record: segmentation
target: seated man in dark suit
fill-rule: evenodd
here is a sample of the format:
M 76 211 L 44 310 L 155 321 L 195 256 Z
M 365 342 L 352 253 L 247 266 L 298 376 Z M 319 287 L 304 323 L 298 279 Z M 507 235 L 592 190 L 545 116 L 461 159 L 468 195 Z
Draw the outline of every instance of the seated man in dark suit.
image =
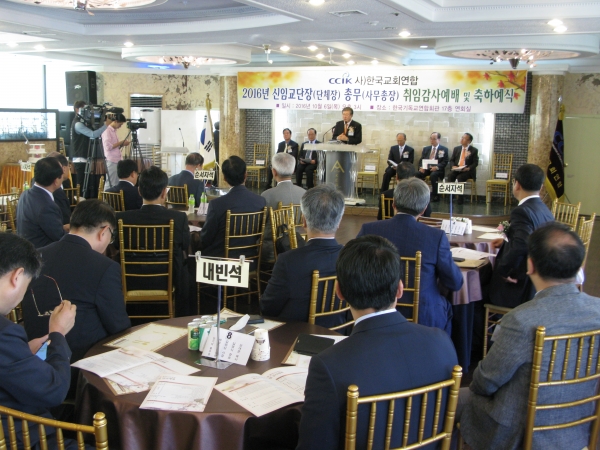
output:
M 344 212 L 344 196 L 330 184 L 322 184 L 308 191 L 303 195 L 301 203 L 304 225 L 307 231 L 308 242 L 305 246 L 283 253 L 278 257 L 264 293 L 260 299 L 261 312 L 265 315 L 275 317 L 282 320 L 293 320 L 306 322 L 308 318 L 313 270 L 319 270 L 320 277 L 335 275 L 335 262 L 342 247 L 334 238 Z M 346 321 L 342 314 L 318 319 L 317 324 L 328 327 L 336 326 Z
M 306 173 L 306 177 L 307 189 L 314 187 L 314 172 L 316 171 L 318 163 L 318 152 L 311 150 L 312 144 L 317 144 L 321 142 L 316 139 L 317 132 L 314 128 L 310 128 L 307 132 L 308 140 L 302 144 L 299 155 L 298 164 L 296 171 L 296 184 L 302 188 L 302 179 L 303 173 Z M 305 151 L 305 146 L 307 147 Z
M 131 225 L 167 225 L 172 218 L 174 223 L 173 274 L 173 283 L 175 287 L 175 315 L 179 317 L 191 314 L 193 310 L 189 300 L 189 274 L 186 266 L 187 262 L 186 256 L 190 243 L 190 232 L 187 216 L 185 212 L 169 209 L 164 206 L 166 199 L 168 178 L 165 172 L 154 165 L 140 173 L 139 180 L 139 190 L 144 202 L 141 209 L 121 212 L 117 212 L 117 220 L 122 219 L 124 224 Z M 156 280 L 156 287 L 152 287 L 150 278 L 146 278 L 143 289 L 165 289 L 160 280 Z M 128 281 L 128 288 L 136 289 L 134 280 Z
M 464 182 L 470 179 L 476 180 L 476 169 L 479 160 L 478 155 L 478 149 L 471 145 L 473 137 L 470 133 L 464 133 L 461 138 L 461 145 L 454 148 L 452 156 L 450 159 L 450 165 L 452 169 L 448 175 L 448 179 L 451 183 L 455 181 Z M 464 204 L 464 196 L 458 194 L 458 204 Z
M 382 193 L 388 190 L 390 181 L 396 176 L 397 166 L 392 165 L 389 161 L 393 161 L 397 165 L 407 162 L 412 164 L 414 161 L 414 149 L 411 147 L 406 145 L 406 133 L 398 133 L 396 137 L 398 143 L 399 144 L 391 147 L 388 156 L 388 163 L 389 165 L 384 172 L 381 190 Z
M 41 260 L 33 245 L 17 235 L 9 233 L 0 233 L 0 405 L 27 413 L 52 418 L 48 409 L 61 404 L 65 398 L 70 384 L 70 360 L 71 352 L 65 338 L 74 325 L 77 307 L 66 300 L 56 306 L 50 314 L 45 336 L 28 341 L 24 328 L 5 318 L 20 302 L 31 280 L 39 275 L 41 264 Z M 31 443 L 36 448 L 39 441 L 38 428 L 35 424 L 29 427 Z M 35 354 L 46 340 L 48 343 L 46 360 L 39 359 Z M 47 427 L 46 431 L 49 435 L 49 448 L 57 448 L 53 428 Z M 21 437 L 21 420 L 15 420 L 15 429 Z M 70 450 L 77 449 L 76 442 L 70 441 L 65 448 Z M 2 416 L 2 424 L 7 431 L 7 416 Z
M 396 179 L 399 181 L 415 177 L 417 172 L 413 164 L 409 162 L 400 162 L 395 170 L 396 175 Z M 394 197 L 394 189 L 390 189 L 384 192 L 383 191 L 384 198 L 390 198 L 390 199 Z M 431 217 L 431 206 L 429 202 L 422 216 L 427 217 Z M 379 208 L 378 213 L 377 220 L 382 220 L 382 209 L 381 202 L 379 202 Z M 393 211 L 386 211 L 387 216 L 393 215 Z
M 441 133 L 435 132 L 430 135 L 430 141 L 431 145 L 423 148 L 423 152 L 418 164 L 418 172 L 416 176 L 423 180 L 429 175 L 432 188 L 431 197 L 431 201 L 435 202 L 439 201 L 438 188 L 438 182 L 444 180 L 446 167 L 448 163 L 449 151 L 447 147 L 440 145 Z M 422 168 L 423 160 L 436 160 L 437 164 L 426 169 Z
M 293 156 L 297 162 L 299 149 L 297 143 L 291 139 L 292 133 L 289 128 L 284 128 L 283 133 L 284 141 L 280 142 L 276 153 L 287 153 Z M 271 188 L 273 176 L 271 169 L 273 168 L 269 165 L 267 169 L 267 182 L 264 190 Z
M 69 163 L 66 157 L 61 152 L 53 152 L 48 155 L 48 157 L 52 157 L 57 159 L 61 165 L 63 172 L 62 183 L 60 187 L 53 192 L 54 201 L 60 208 L 62 216 L 63 225 L 67 225 L 70 223 L 71 209 L 70 202 L 63 189 L 66 183 L 70 187 L 69 175 L 70 171 Z M 66 228 L 67 232 L 68 228 Z
M 178 174 L 171 176 L 168 180 L 168 186 L 178 186 L 182 187 L 187 184 L 188 195 L 194 195 L 195 207 L 198 207 L 200 203 L 202 194 L 205 188 L 204 182 L 202 180 L 194 179 L 194 174 L 195 170 L 202 170 L 204 161 L 203 156 L 196 152 L 194 152 L 187 155 L 185 162 L 185 169 Z
M 236 156 L 230 156 L 221 166 L 224 180 L 232 187 L 226 195 L 211 200 L 208 205 L 206 221 L 200 233 L 200 249 L 203 256 L 224 257 L 225 253 L 225 240 L 226 214 L 228 210 L 232 213 L 247 213 L 261 211 L 266 205 L 266 199 L 249 191 L 244 185 L 246 178 L 246 164 L 242 159 Z M 237 240 L 236 245 L 241 245 L 241 240 Z M 234 258 L 240 255 L 229 255 Z
M 136 185 L 139 175 L 137 162 L 130 159 L 119 160 L 117 164 L 117 175 L 120 181 L 114 186 L 105 190 L 106 192 L 117 193 L 123 191 L 125 205 L 125 211 L 129 210 L 140 209 L 143 203 L 143 200 Z
M 61 187 L 63 176 L 63 169 L 57 158 L 46 157 L 37 161 L 35 165 L 35 182 L 32 188 L 25 191 L 20 196 L 17 208 L 17 233 L 29 241 L 37 248 L 43 247 L 61 239 L 69 225 L 63 225 L 63 218 L 60 208 L 54 201 L 53 192 Z
M 451 304 L 440 292 L 438 285 L 438 281 L 451 291 L 459 290 L 463 283 L 463 278 L 459 268 L 453 261 L 448 240 L 444 231 L 417 222 L 417 217 L 423 213 L 429 201 L 429 188 L 423 181 L 416 178 L 402 180 L 396 187 L 394 193 L 394 208 L 397 214 L 391 219 L 367 223 L 362 226 L 358 236 L 373 234 L 387 238 L 395 245 L 402 257 L 414 257 L 417 251 L 422 251 L 419 309 L 418 324 L 444 329 L 450 336 L 452 311 Z M 400 311 L 406 316 L 412 317 L 412 310 L 406 311 L 403 307 Z M 402 303 L 410 303 L 412 299 L 412 294 L 408 298 Z M 411 269 L 411 279 L 415 276 Z
M 120 265 L 102 254 L 116 235 L 116 222 L 114 210 L 107 204 L 95 198 L 79 203 L 72 215 L 70 233 L 64 236 L 61 240 L 40 249 L 43 263 L 41 276 L 31 283 L 22 304 L 26 332 L 30 338 L 44 336 L 48 329 L 48 316 L 38 316 L 39 312 L 52 311 L 65 297 L 77 306 L 78 314 L 76 324 L 66 338 L 72 353 L 71 363 L 81 359 L 94 344 L 108 336 L 115 334 L 131 326 L 125 307 L 122 290 Z
M 458 360 L 452 342 L 442 331 L 408 322 L 394 307 L 404 291 L 401 279 L 402 262 L 394 246 L 388 240 L 375 236 L 365 236 L 351 241 L 341 251 L 336 265 L 338 284 L 336 293 L 350 304 L 352 315 L 356 321 L 351 335 L 346 339 L 311 358 L 300 422 L 298 450 L 332 450 L 344 448 L 345 419 L 348 387 L 353 384 L 358 386 L 361 397 L 401 391 L 415 388 L 449 379 Z M 359 406 L 356 448 L 366 448 L 370 405 Z M 401 445 L 405 406 L 403 400 L 397 400 L 391 444 L 394 448 Z M 384 448 L 387 401 L 379 408 L 375 427 L 374 448 Z M 408 443 L 417 443 L 418 408 L 414 408 Z M 433 409 L 429 408 L 426 420 L 424 439 L 430 436 L 433 425 Z M 444 411 L 447 395 L 441 404 Z M 427 400 L 434 402 L 431 395 Z

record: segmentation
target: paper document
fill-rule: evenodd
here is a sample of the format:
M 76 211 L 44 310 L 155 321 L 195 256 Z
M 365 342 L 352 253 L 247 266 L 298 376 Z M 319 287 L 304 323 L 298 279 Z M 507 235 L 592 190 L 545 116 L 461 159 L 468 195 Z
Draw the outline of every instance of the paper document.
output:
M 252 326 L 258 328 L 266 330 L 271 330 L 279 327 L 285 324 L 284 322 L 280 322 L 267 319 L 264 319 L 264 323 L 258 323 L 252 324 Z M 221 318 L 227 319 L 237 317 L 241 317 L 244 315 L 235 312 L 224 307 L 221 311 Z
M 478 236 L 477 235 L 477 239 L 486 239 L 491 240 L 503 238 L 505 237 L 500 233 L 485 233 Z
M 463 166 L 459 166 L 455 167 L 452 168 L 453 171 L 461 171 L 468 166 L 464 165 Z
M 217 380 L 217 377 L 200 377 L 177 375 L 162 375 L 154 385 L 139 408 L 142 409 L 151 409 L 184 411 L 203 412 L 208 401 L 213 388 Z
M 282 367 L 267 371 L 263 375 L 255 374 L 246 374 L 215 386 L 214 388 L 229 398 L 258 417 L 281 408 L 285 406 L 304 401 L 304 389 L 308 372 L 307 368 L 291 367 Z
M 292 366 L 308 368 L 310 362 L 311 356 L 305 355 L 300 354 L 294 350 L 297 340 L 296 340 L 290 349 L 281 364 Z M 313 335 L 319 337 L 331 339 L 334 341 L 334 345 L 340 342 L 349 336 L 335 335 Z
M 189 228 L 190 232 L 197 231 L 195 232 L 200 232 L 202 228 L 200 227 L 195 226 L 191 225 L 189 225 Z
M 455 257 L 463 258 L 467 260 L 477 260 L 490 257 L 495 255 L 490 253 L 482 252 L 475 250 L 465 248 L 461 247 L 452 247 L 451 250 L 452 256 Z
M 80 360 L 72 364 L 71 366 L 92 372 L 101 377 L 105 377 L 109 375 L 164 358 L 162 355 L 133 347 L 128 347 L 104 353 Z
M 162 349 L 176 340 L 181 338 L 187 335 L 187 328 L 177 327 L 151 323 L 141 328 L 118 338 L 103 345 L 110 347 L 120 348 L 133 346 L 139 348 L 150 351 L 156 351 Z
M 473 231 L 490 232 L 498 232 L 497 228 L 481 226 L 477 225 L 473 225 L 472 228 Z
M 438 162 L 438 160 L 436 159 L 423 159 L 422 162 L 422 168 L 424 169 L 428 169 L 432 166 L 437 166 Z
M 397 163 L 393 161 L 388 159 L 387 162 L 395 168 L 396 168 L 398 164 Z

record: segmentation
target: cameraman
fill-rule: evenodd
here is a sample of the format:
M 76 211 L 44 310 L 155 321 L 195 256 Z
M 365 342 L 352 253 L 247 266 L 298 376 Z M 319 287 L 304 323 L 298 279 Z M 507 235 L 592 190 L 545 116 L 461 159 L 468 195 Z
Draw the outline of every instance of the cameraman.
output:
M 130 141 L 126 139 L 119 141 L 117 134 L 117 130 L 127 121 L 124 115 L 119 113 L 111 116 L 113 120 L 102 134 L 102 140 L 108 175 L 107 180 L 108 187 L 115 187 L 119 182 L 119 178 L 117 174 L 117 164 L 122 159 L 121 150 L 122 147 L 129 145 Z
M 103 126 L 96 130 L 92 130 L 86 126 L 83 119 L 80 114 L 80 109 L 86 106 L 86 102 L 81 100 L 74 103 L 75 116 L 71 128 L 71 154 L 77 175 L 75 184 L 79 184 L 82 190 L 85 177 L 85 170 L 89 149 L 90 151 L 90 139 L 94 139 L 100 137 L 107 127 L 112 121 L 107 117 Z M 88 198 L 94 195 L 87 195 L 94 192 L 98 185 L 98 176 L 90 176 L 88 190 L 85 194 Z M 97 162 L 93 161 L 94 167 Z M 102 158 L 101 154 L 96 155 Z M 93 169 L 91 172 L 94 173 Z

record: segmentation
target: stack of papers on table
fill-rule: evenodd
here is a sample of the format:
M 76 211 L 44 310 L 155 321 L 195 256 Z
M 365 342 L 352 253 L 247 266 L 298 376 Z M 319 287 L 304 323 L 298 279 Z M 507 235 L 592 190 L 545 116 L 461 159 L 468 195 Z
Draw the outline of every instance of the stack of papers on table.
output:
M 156 382 L 140 406 L 140 409 L 150 409 L 184 411 L 203 412 L 217 380 L 217 377 L 197 377 L 178 375 L 162 375 Z
M 495 255 L 488 253 L 460 247 L 452 247 L 451 250 L 452 256 L 458 258 L 464 258 L 465 261 L 456 262 L 457 265 L 462 268 L 477 268 L 484 265 L 488 263 L 489 259 L 487 258 L 495 256 Z
M 312 356 L 305 355 L 294 351 L 297 341 L 297 339 L 290 349 L 288 353 L 282 362 L 282 364 L 287 365 L 299 367 L 303 367 L 308 368 Z M 319 337 L 333 339 L 335 345 L 349 336 L 333 335 L 313 335 Z
M 285 324 L 284 322 L 274 321 L 265 318 L 263 323 L 255 323 L 251 326 L 258 328 L 263 329 L 268 331 L 279 327 Z M 242 317 L 243 315 L 235 312 L 224 307 L 221 311 L 221 318 L 227 319 L 237 317 Z
M 162 349 L 176 340 L 188 335 L 187 334 L 187 328 L 177 327 L 151 323 L 103 345 L 116 348 L 135 347 L 150 351 L 156 351 Z

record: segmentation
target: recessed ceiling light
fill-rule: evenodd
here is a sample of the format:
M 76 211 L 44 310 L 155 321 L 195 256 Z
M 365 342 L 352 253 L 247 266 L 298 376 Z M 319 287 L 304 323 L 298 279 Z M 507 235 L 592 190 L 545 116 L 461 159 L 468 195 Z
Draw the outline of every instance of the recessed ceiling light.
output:
M 309 4 L 313 5 L 314 6 L 318 6 L 323 4 L 324 2 L 324 0 L 309 0 Z
M 126 43 L 125 41 L 123 45 L 126 47 L 131 47 L 135 45 L 132 42 L 128 41 Z
M 375 65 L 379 64 L 379 61 L 377 59 L 373 59 L 371 62 L 371 64 Z
M 348 65 L 353 65 L 356 63 L 352 60 L 349 60 L 348 63 Z
M 280 50 L 284 52 L 286 52 L 290 50 L 290 47 L 286 45 L 284 45 L 280 47 Z
M 18 46 L 19 44 L 15 42 L 9 42 L 5 44 L 8 45 L 6 46 L 13 48 Z
M 323 57 L 325 56 L 321 53 L 320 53 L 315 56 L 319 59 L 325 58 Z
M 563 25 L 557 26 L 559 27 L 554 28 L 554 31 L 558 33 L 562 33 L 566 31 L 567 31 L 567 27 Z
M 43 45 L 39 44 L 37 45 L 35 45 L 34 48 L 36 50 L 41 51 L 45 50 L 45 47 Z
M 344 53 L 342 56 L 347 59 L 351 57 L 351 54 L 347 53 Z
M 557 19 L 553 19 L 551 20 L 550 21 L 546 23 L 551 26 L 556 27 L 563 24 L 563 22 L 561 20 Z
M 405 30 L 404 30 L 399 33 L 399 36 L 405 38 L 410 36 L 412 34 L 409 31 Z
M 421 45 L 420 48 L 424 49 L 428 48 L 428 45 Z
M 313 45 L 312 45 L 307 48 L 311 51 L 315 51 L 319 48 L 317 46 Z

